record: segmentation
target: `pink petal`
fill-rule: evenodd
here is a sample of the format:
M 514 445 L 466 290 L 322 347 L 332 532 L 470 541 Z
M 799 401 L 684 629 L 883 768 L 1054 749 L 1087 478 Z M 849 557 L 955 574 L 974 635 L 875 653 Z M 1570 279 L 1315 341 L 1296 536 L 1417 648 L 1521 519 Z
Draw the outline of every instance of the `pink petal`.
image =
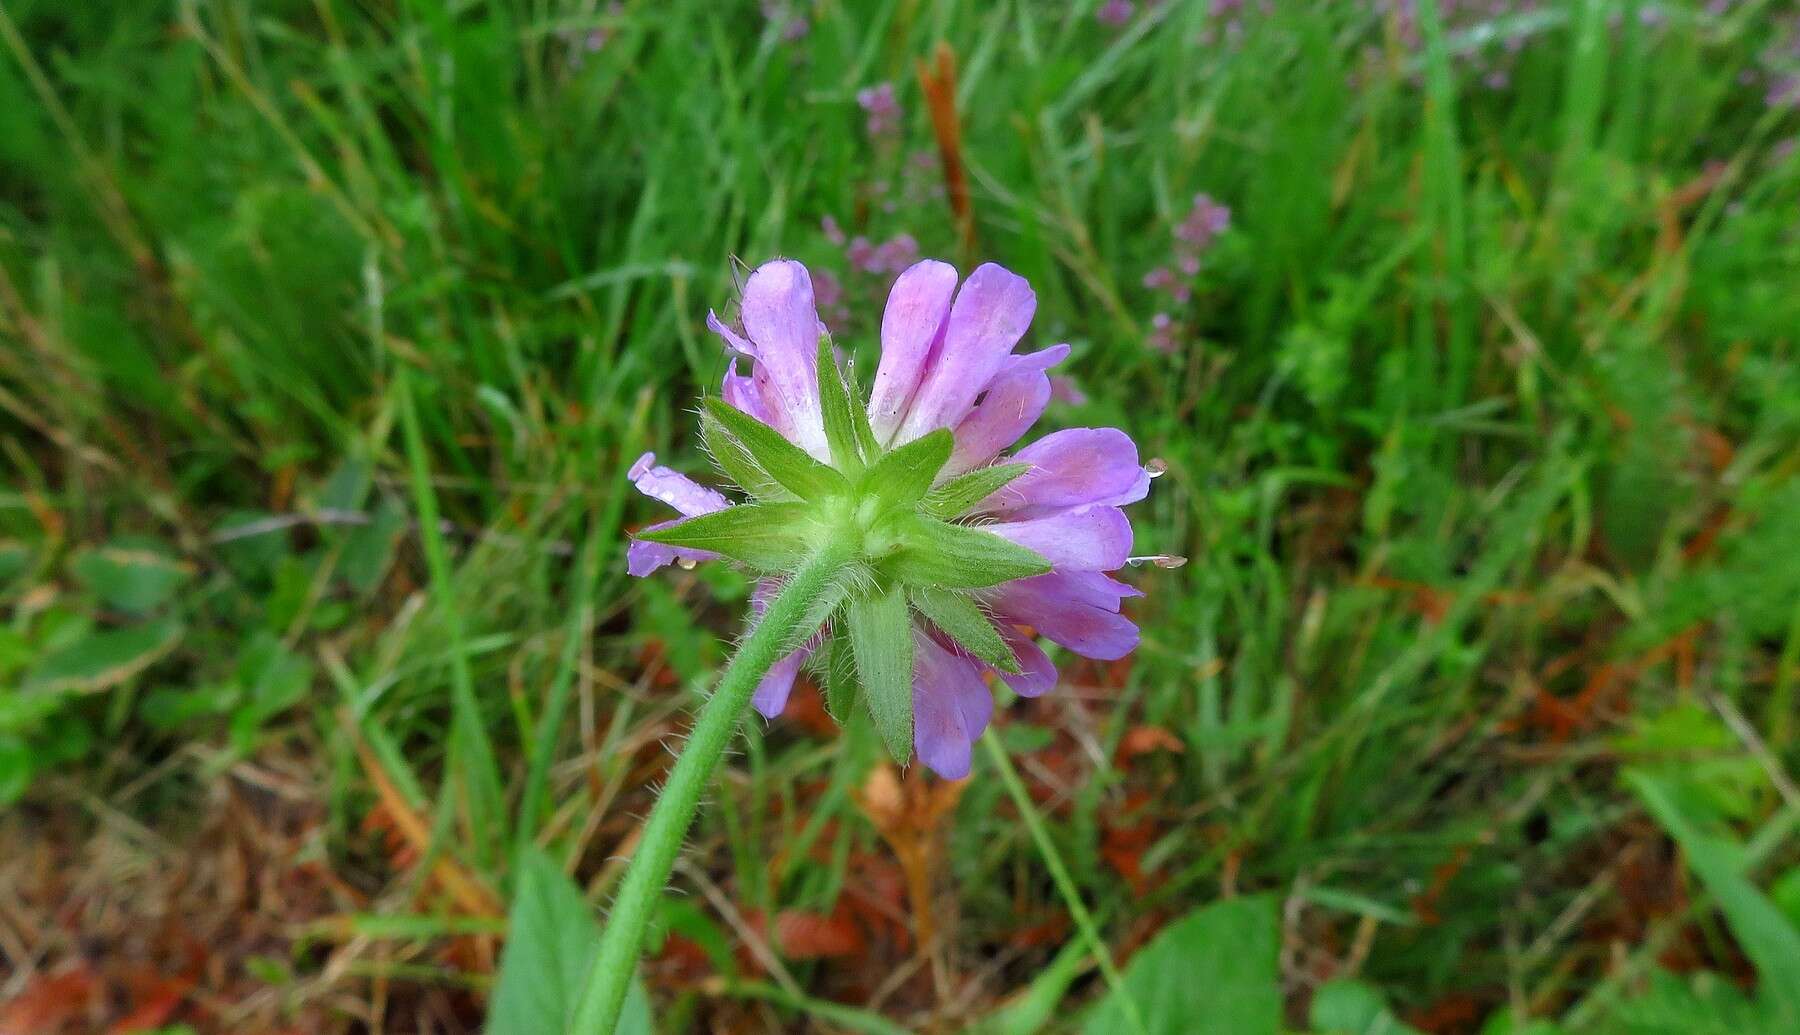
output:
M 921 380 L 895 442 L 910 441 L 938 427 L 954 427 L 966 417 L 975 399 L 994 378 L 1029 325 L 1035 311 L 1035 295 L 1024 278 L 990 262 L 975 269 L 958 292 L 946 323 L 944 341 Z
M 776 398 L 793 427 L 793 441 L 818 457 L 827 455 L 820 408 L 816 367 L 819 337 L 824 332 L 816 311 L 811 282 L 804 265 L 791 260 L 774 260 L 759 267 L 747 281 L 740 316 L 755 350 L 758 374 L 767 371 L 768 381 Z
M 1104 506 L 1084 506 L 1063 511 L 1047 516 L 982 526 L 986 530 L 1036 552 L 1058 569 L 1098 572 L 1117 569 L 1126 563 L 1132 543 L 1132 530 L 1129 522 L 1118 508 Z
M 753 377 L 739 374 L 734 360 L 724 376 L 721 387 L 721 397 L 729 405 L 764 423 L 772 426 L 772 416 Z
M 889 294 L 881 327 L 881 356 L 870 398 L 870 422 L 879 440 L 886 441 L 903 420 L 933 350 L 941 342 L 957 281 L 957 271 L 947 263 L 928 259 L 912 266 L 900 274 Z
M 1039 634 L 1085 657 L 1109 661 L 1124 656 L 1137 646 L 1139 635 L 1136 625 L 1117 612 L 1120 598 L 1136 592 L 1099 573 L 1052 573 L 1005 584 L 993 592 L 990 601 L 995 611 L 1009 621 L 1032 626 Z
M 1013 651 L 1021 669 L 1017 674 L 1001 672 L 1000 677 L 1015 692 L 1025 697 L 1037 697 L 1055 687 L 1057 680 L 1057 671 L 1047 655 L 1032 638 L 1025 636 L 1016 626 L 1002 622 L 999 626 L 1002 637 Z
M 1011 461 L 1031 464 L 1031 468 L 983 502 L 982 508 L 992 513 L 1007 513 L 1027 507 L 1062 508 L 1112 500 L 1129 494 L 1146 473 L 1138 463 L 1137 448 L 1128 435 L 1117 429 L 1076 428 L 1055 432 L 1018 452 Z
M 748 341 L 738 335 L 720 320 L 714 312 L 709 309 L 706 320 L 706 327 L 720 337 L 730 349 L 744 356 L 754 358 L 757 354 L 754 346 Z
M 756 710 L 766 718 L 773 719 L 783 711 L 798 673 L 814 648 L 809 644 L 793 652 L 775 663 L 754 691 L 752 703 Z
M 992 710 L 992 698 L 981 677 L 980 669 L 967 659 L 946 650 L 928 636 L 915 632 L 913 696 L 915 748 L 922 763 L 944 778 L 959 779 L 969 775 L 972 744 L 985 727 Z
M 627 475 L 641 493 L 666 503 L 688 518 L 726 509 L 730 502 L 718 492 L 700 485 L 689 478 L 665 466 L 655 465 L 653 452 L 645 452 L 633 465 Z
M 674 547 L 645 540 L 633 539 L 627 546 L 627 572 L 634 577 L 644 577 L 665 566 L 679 560 L 694 564 L 716 559 L 718 555 L 711 552 Z M 646 531 L 663 529 L 677 525 L 680 521 L 666 521 L 646 526 Z
M 947 479 L 983 465 L 1019 439 L 1043 413 L 1052 395 L 1051 380 L 1043 371 L 1067 356 L 1070 346 L 1063 344 L 1031 354 L 1010 357 L 973 409 L 955 428 L 956 445 L 940 477 Z

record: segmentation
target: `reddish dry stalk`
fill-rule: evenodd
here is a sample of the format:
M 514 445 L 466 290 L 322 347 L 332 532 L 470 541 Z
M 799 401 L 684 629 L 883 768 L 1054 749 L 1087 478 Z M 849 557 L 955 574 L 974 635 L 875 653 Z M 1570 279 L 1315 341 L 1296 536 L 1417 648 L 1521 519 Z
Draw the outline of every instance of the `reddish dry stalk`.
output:
M 960 120 L 956 105 L 956 64 L 954 52 L 946 42 L 940 41 L 935 49 L 931 66 L 921 59 L 915 61 L 917 76 L 925 95 L 941 159 L 948 197 L 964 251 L 972 254 L 975 247 L 974 222 L 963 158 Z

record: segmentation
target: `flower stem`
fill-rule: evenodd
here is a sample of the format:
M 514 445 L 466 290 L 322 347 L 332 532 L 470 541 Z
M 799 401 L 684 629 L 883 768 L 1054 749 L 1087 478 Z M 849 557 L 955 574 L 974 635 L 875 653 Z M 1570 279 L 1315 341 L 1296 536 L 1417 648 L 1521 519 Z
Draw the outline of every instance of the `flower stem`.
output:
M 570 1031 L 579 1035 L 609 1035 L 614 1031 L 654 906 L 664 889 L 679 849 L 696 813 L 702 795 L 758 685 L 774 663 L 794 649 L 815 630 L 803 627 L 819 619 L 814 605 L 840 575 L 850 554 L 847 544 L 827 543 L 786 582 L 731 660 L 714 694 L 701 707 L 693 728 L 646 823 L 604 927 Z

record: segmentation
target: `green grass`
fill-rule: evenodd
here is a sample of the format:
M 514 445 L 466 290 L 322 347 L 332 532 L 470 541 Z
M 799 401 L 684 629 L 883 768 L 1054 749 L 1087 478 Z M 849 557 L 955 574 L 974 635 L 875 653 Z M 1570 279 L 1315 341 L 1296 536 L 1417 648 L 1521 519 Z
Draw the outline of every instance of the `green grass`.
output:
M 681 869 L 668 923 L 693 942 L 725 947 L 713 985 L 646 973 L 665 1023 L 832 1024 L 959 1030 L 1030 987 L 1068 1027 L 1109 982 L 1056 956 L 1078 930 L 1015 952 L 1018 929 L 1061 916 L 1070 882 L 1121 963 L 1160 924 L 1223 897 L 1270 891 L 1284 902 L 1284 1001 L 1299 1026 L 1320 983 L 1351 968 L 1420 1028 L 1465 1031 L 1498 1012 L 1599 1023 L 1674 943 L 1688 965 L 1749 979 L 1742 888 L 1649 912 L 1621 870 L 1650 864 L 1651 884 L 1714 880 L 1684 876 L 1668 808 L 1745 845 L 1751 896 L 1796 910 L 1796 683 L 1800 681 L 1800 169 L 1797 112 L 1764 107 L 1762 61 L 1786 29 L 1779 7 L 1568 0 L 1485 23 L 1424 18 L 1418 47 L 1375 4 L 1282 2 L 1212 42 L 1207 3 L 1170 1 L 1111 31 L 1082 3 L 819 2 L 792 43 L 751 4 L 566 0 L 97 3 L 0 2 L 0 455 L 0 793 L 48 809 L 81 786 L 154 828 L 178 832 L 222 761 L 279 751 L 309 758 L 327 804 L 326 858 L 367 859 L 371 757 L 433 831 L 431 851 L 504 898 L 512 846 L 536 839 L 603 903 L 677 731 L 723 664 L 748 587 L 725 570 L 626 578 L 624 531 L 663 516 L 623 480 L 642 450 L 703 476 L 693 408 L 726 368 L 702 317 L 731 306 L 743 264 L 787 254 L 844 277 L 851 316 L 837 342 L 872 355 L 881 285 L 850 273 L 822 218 L 878 241 L 910 232 L 929 256 L 1007 264 L 1037 289 L 1036 344 L 1070 341 L 1087 404 L 1053 406 L 1049 425 L 1121 425 L 1170 468 L 1134 515 L 1140 551 L 1186 554 L 1185 569 L 1135 571 L 1145 643 L 1129 666 L 1069 665 L 1056 695 L 1003 707 L 998 731 L 1047 826 L 1045 853 L 987 758 L 943 827 L 936 965 L 867 1006 L 912 951 L 874 937 L 864 953 L 762 973 L 732 956 L 742 917 L 831 909 L 890 853 L 856 803 L 878 748 L 868 729 L 826 738 L 791 720 L 752 724 L 685 856 L 741 914 L 724 916 Z M 978 245 L 965 255 L 932 172 L 908 172 L 933 139 L 913 67 L 941 39 L 954 47 Z M 1208 254 L 1174 356 L 1147 347 L 1158 298 L 1140 284 L 1198 191 L 1231 205 L 1234 227 Z M 900 143 L 868 141 L 854 92 L 894 80 L 907 115 Z M 1525 37 L 1503 90 L 1485 86 L 1476 54 L 1486 31 Z M 80 557 L 126 535 L 157 552 L 114 567 Z M 1140 725 L 1171 732 L 1182 751 L 1119 752 Z M 1649 805 L 1628 765 L 1686 782 Z M 1135 889 L 1114 860 L 1128 827 L 1142 878 Z

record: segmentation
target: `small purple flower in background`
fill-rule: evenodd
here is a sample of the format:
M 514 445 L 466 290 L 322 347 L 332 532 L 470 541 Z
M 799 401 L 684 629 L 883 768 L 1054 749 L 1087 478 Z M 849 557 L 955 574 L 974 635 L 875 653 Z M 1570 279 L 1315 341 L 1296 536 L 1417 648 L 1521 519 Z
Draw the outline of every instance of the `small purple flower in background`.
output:
M 1096 11 L 1095 17 L 1101 24 L 1117 27 L 1127 24 L 1135 14 L 1135 4 L 1130 0 L 1106 0 Z
M 902 113 L 897 101 L 895 89 L 891 82 L 884 82 L 859 91 L 856 95 L 857 104 L 866 114 L 865 130 L 872 141 L 898 137 Z
M 766 21 L 776 27 L 780 39 L 785 42 L 794 42 L 807 36 L 810 31 L 810 24 L 806 17 L 795 9 L 795 5 L 788 0 L 762 0 L 761 11 Z
M 1193 281 L 1201 271 L 1203 257 L 1231 226 L 1231 209 L 1203 192 L 1194 195 L 1190 209 L 1172 231 L 1173 244 L 1169 261 L 1150 270 L 1141 280 L 1145 288 L 1166 296 L 1177 310 L 1187 307 L 1193 298 Z M 1162 311 L 1153 315 L 1148 343 L 1154 350 L 1167 354 L 1176 353 L 1183 336 L 1183 328 L 1172 312 Z
M 1086 405 L 1090 398 L 1073 378 L 1062 375 L 1051 375 L 1050 380 L 1051 390 L 1050 397 L 1051 401 L 1073 406 Z
M 584 33 L 574 32 L 566 32 L 558 34 L 564 39 L 575 43 L 569 58 L 569 66 L 573 69 L 580 69 L 584 65 L 587 56 L 602 51 L 614 35 L 615 29 L 609 25 L 601 25 Z M 615 1 L 608 4 L 604 13 L 609 20 L 617 20 L 623 13 L 622 3 Z
M 1170 314 L 1166 312 L 1157 312 L 1151 319 L 1151 333 L 1147 343 L 1156 351 L 1166 354 L 1173 354 L 1178 350 L 1177 328 Z
M 1230 228 L 1231 210 L 1204 193 L 1194 195 L 1191 211 L 1175 229 L 1174 235 L 1178 241 L 1192 246 L 1195 251 L 1203 251 L 1210 246 L 1214 239 Z
M 845 701 L 864 699 L 896 758 L 915 750 L 925 765 L 948 779 L 969 774 L 971 746 L 990 722 L 994 703 L 984 676 L 991 672 L 1022 696 L 1037 696 L 1056 686 L 1057 672 L 1037 635 L 1085 657 L 1116 660 L 1137 646 L 1139 631 L 1121 612 L 1122 600 L 1142 594 L 1108 574 L 1128 564 L 1133 535 L 1121 507 L 1145 498 L 1155 467 L 1140 463 L 1136 444 L 1117 428 L 1058 430 L 1007 456 L 1057 392 L 1048 371 L 1068 355 L 1067 344 L 1028 353 L 1014 352 L 1035 314 L 1036 298 L 1026 280 L 992 263 L 979 266 L 959 287 L 957 270 L 934 259 L 913 263 L 894 282 L 880 325 L 881 354 L 866 405 L 851 393 L 817 312 L 814 280 L 799 262 L 777 259 L 755 270 L 743 291 L 741 335 L 709 313 L 708 325 L 749 369 L 731 368 L 703 417 L 708 445 L 720 465 L 757 502 L 738 505 L 643 455 L 629 473 L 639 490 L 677 509 L 686 519 L 644 529 L 627 550 L 629 573 L 642 576 L 674 561 L 691 564 L 725 554 L 762 574 L 758 607 L 766 607 L 794 562 L 781 551 L 847 536 L 857 545 L 852 570 L 818 632 L 773 665 L 751 702 L 767 718 L 781 713 L 800 668 L 819 664 L 833 714 L 843 721 Z

